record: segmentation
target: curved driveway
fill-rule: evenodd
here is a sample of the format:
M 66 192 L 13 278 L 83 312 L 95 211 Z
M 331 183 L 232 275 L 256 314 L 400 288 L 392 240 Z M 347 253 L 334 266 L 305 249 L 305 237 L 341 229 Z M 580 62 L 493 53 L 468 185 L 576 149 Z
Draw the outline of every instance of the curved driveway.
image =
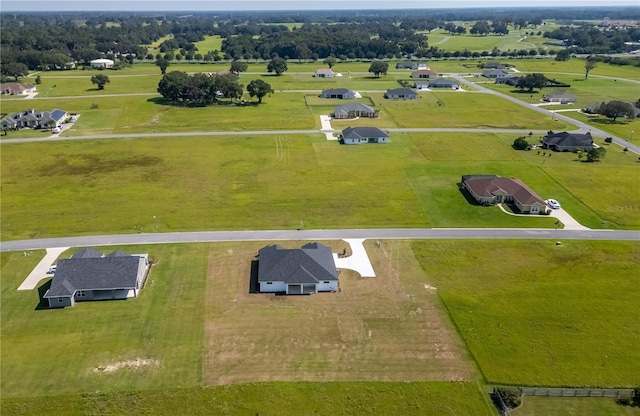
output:
M 59 247 L 74 247 L 120 245 L 159 244 L 215 242 L 247 241 L 301 240 L 366 239 L 533 239 L 574 240 L 617 240 L 640 241 L 640 230 L 566 230 L 544 229 L 506 229 L 472 228 L 465 229 L 451 228 L 440 228 L 434 229 L 423 228 L 419 229 L 341 229 L 319 230 L 285 230 L 239 231 L 184 232 L 168 233 L 150 233 L 70 237 L 8 241 L 0 243 L 0 251 L 21 251 Z

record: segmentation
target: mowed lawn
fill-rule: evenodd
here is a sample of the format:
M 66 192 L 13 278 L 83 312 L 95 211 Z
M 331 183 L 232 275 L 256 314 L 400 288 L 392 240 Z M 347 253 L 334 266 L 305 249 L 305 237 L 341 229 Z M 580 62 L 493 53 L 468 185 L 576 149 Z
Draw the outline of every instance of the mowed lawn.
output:
M 2 397 L 30 397 L 72 393 L 191 387 L 200 385 L 201 376 L 204 316 L 204 296 L 209 245 L 185 245 L 119 248 L 129 253 L 145 252 L 158 263 L 152 267 L 147 284 L 139 298 L 120 301 L 83 303 L 71 308 L 53 310 L 40 303 L 40 297 L 49 286 L 46 280 L 41 281 L 38 289 L 30 291 L 17 291 L 18 287 L 42 256 L 42 252 L 34 252 L 25 258 L 22 252 L 2 254 L 2 306 L 1 381 Z M 117 248 L 110 247 L 103 250 L 110 252 Z
M 342 270 L 340 292 L 294 297 L 250 293 L 252 264 L 256 251 L 269 242 L 167 245 L 104 248 L 148 253 L 156 263 L 139 298 L 122 301 L 77 303 L 73 308 L 50 310 L 38 305 L 38 290 L 19 293 L 16 289 L 44 252 L 2 253 L 2 414 L 40 414 L 46 405 L 48 414 L 197 414 L 203 411 L 236 414 L 294 415 L 314 409 L 314 414 L 399 414 L 488 415 L 494 413 L 477 380 L 479 375 L 435 292 L 424 286 L 425 277 L 412 252 L 409 241 L 383 241 L 379 247 L 372 240 L 365 243 L 378 278 L 362 278 L 352 271 Z M 324 241 L 337 252 L 349 246 L 343 241 Z M 288 247 L 298 247 L 305 242 L 278 242 Z
M 640 295 L 637 290 L 640 273 L 640 245 L 636 242 L 562 241 L 562 246 L 555 245 L 555 241 L 415 241 L 412 247 L 427 276 L 425 283 L 436 287 L 468 349 L 476 360 L 488 383 L 546 386 L 563 386 L 632 387 L 640 384 L 640 353 L 637 346 L 640 342 L 640 326 L 637 317 L 640 312 Z
M 617 404 L 615 399 L 602 398 L 548 397 L 525 397 L 522 406 L 512 412 L 512 416 L 636 416 L 640 415 L 640 408 L 636 407 L 624 406 Z

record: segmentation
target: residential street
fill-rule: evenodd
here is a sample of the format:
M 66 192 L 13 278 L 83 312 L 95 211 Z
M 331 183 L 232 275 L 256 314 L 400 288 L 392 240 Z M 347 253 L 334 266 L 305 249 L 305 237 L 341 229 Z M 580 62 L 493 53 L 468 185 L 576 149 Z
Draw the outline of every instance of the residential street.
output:
M 0 251 L 21 251 L 62 247 L 75 247 L 121 245 L 156 244 L 210 242 L 241 241 L 307 240 L 352 239 L 531 239 L 570 240 L 615 240 L 640 241 L 640 230 L 575 230 L 533 229 L 447 228 L 431 229 L 427 228 L 413 229 L 343 229 L 321 230 L 277 230 L 186 232 L 166 233 L 149 233 L 91 236 L 8 241 L 0 243 Z

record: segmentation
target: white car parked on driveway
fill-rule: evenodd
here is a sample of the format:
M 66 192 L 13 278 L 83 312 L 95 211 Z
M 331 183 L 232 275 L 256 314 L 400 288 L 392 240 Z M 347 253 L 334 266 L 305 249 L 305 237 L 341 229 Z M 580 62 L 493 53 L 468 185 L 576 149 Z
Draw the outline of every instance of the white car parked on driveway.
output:
M 561 207 L 560 203 L 557 200 L 553 199 L 548 199 L 547 202 L 547 204 L 550 208 L 555 209 L 560 209 Z

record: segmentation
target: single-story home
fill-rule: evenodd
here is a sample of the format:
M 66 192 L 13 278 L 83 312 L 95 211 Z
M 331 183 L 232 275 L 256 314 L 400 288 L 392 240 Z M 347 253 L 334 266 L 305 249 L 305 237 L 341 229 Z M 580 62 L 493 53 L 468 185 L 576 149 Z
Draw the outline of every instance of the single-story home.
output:
M 506 65 L 495 61 L 489 61 L 487 62 L 482 64 L 481 67 L 484 69 L 502 69 L 506 68 Z
M 413 99 L 418 99 L 419 97 L 418 93 L 410 88 L 399 88 L 387 90 L 385 94 L 384 93 L 384 98 L 391 99 L 400 99 L 404 100 Z
M 518 82 L 522 77 L 520 76 L 514 76 L 510 74 L 509 75 L 509 76 L 497 78 L 496 79 L 495 83 L 498 84 L 504 84 L 513 86 L 517 86 Z
M 411 78 L 418 79 L 424 78 L 427 79 L 435 77 L 439 76 L 438 75 L 438 73 L 432 70 L 428 69 L 420 69 L 422 70 L 418 70 L 411 73 Z
M 526 185 L 518 179 L 514 178 L 505 178 L 495 175 L 463 175 L 461 182 L 462 188 L 467 190 L 472 197 L 481 205 L 493 205 L 501 203 L 512 203 L 521 213 L 534 214 L 545 214 L 547 203 Z
M 108 69 L 113 67 L 114 65 L 114 61 L 110 59 L 101 58 L 99 59 L 91 60 L 90 62 L 90 66 L 95 69 Z
M 593 139 L 590 133 L 582 134 L 576 133 L 561 132 L 557 133 L 549 134 L 543 137 L 542 142 L 542 146 L 543 148 L 561 152 L 564 151 L 578 151 L 576 150 L 588 151 L 593 148 Z
M 314 77 L 325 78 L 333 78 L 335 75 L 333 70 L 329 68 L 319 68 L 321 69 L 317 69 L 314 75 Z
M 418 65 L 416 62 L 412 61 L 404 61 L 396 63 L 395 68 L 398 69 L 409 69 L 416 70 L 418 69 Z
M 564 104 L 573 102 L 577 101 L 577 97 L 575 95 L 560 91 L 556 91 L 545 95 L 542 99 L 546 102 L 556 102 Z
M 349 90 L 345 88 L 335 88 L 331 89 L 323 90 L 320 96 L 321 98 L 354 99 L 356 94 L 355 91 Z
M 41 129 L 54 128 L 62 124 L 68 116 L 68 114 L 65 110 L 55 109 L 51 112 L 45 111 L 37 111 L 33 109 L 28 109 L 27 111 L 12 114 L 0 122 L 0 127 L 4 129 L 34 128 Z
M 146 278 L 149 265 L 147 254 L 130 255 L 119 251 L 115 251 L 108 255 L 91 248 L 85 248 L 71 256 L 71 258 L 59 260 L 50 287 L 43 297 L 47 299 L 51 308 L 61 308 L 74 305 L 76 301 L 106 300 L 125 299 L 138 296 Z
M 503 69 L 493 69 L 489 70 L 486 70 L 482 72 L 482 76 L 486 78 L 497 79 L 502 78 L 506 78 L 511 76 L 511 74 L 507 71 Z
M 418 65 L 418 70 L 428 70 L 429 68 L 427 64 L 427 62 L 423 61 L 419 61 L 417 65 Z
M 460 85 L 460 84 L 457 80 L 453 80 L 444 78 L 436 78 L 438 79 L 428 81 L 428 87 L 431 88 L 448 88 L 459 89 Z
M 389 143 L 389 134 L 381 129 L 374 127 L 366 127 L 349 127 L 343 130 L 342 130 L 340 138 L 341 143 L 346 144 L 377 143 Z
M 286 249 L 279 245 L 270 245 L 259 250 L 258 257 L 258 277 L 260 293 L 312 294 L 320 292 L 338 291 L 338 273 L 332 253 L 330 248 L 319 243 L 315 242 L 306 244 L 299 249 Z
M 352 103 L 336 107 L 332 115 L 336 119 L 347 119 L 359 117 L 364 117 L 373 118 L 377 117 L 375 109 L 371 107 L 364 104 L 358 103 Z
M 27 95 L 36 92 L 36 86 L 32 84 L 13 82 L 9 82 L 0 84 L 0 93 L 8 95 Z

